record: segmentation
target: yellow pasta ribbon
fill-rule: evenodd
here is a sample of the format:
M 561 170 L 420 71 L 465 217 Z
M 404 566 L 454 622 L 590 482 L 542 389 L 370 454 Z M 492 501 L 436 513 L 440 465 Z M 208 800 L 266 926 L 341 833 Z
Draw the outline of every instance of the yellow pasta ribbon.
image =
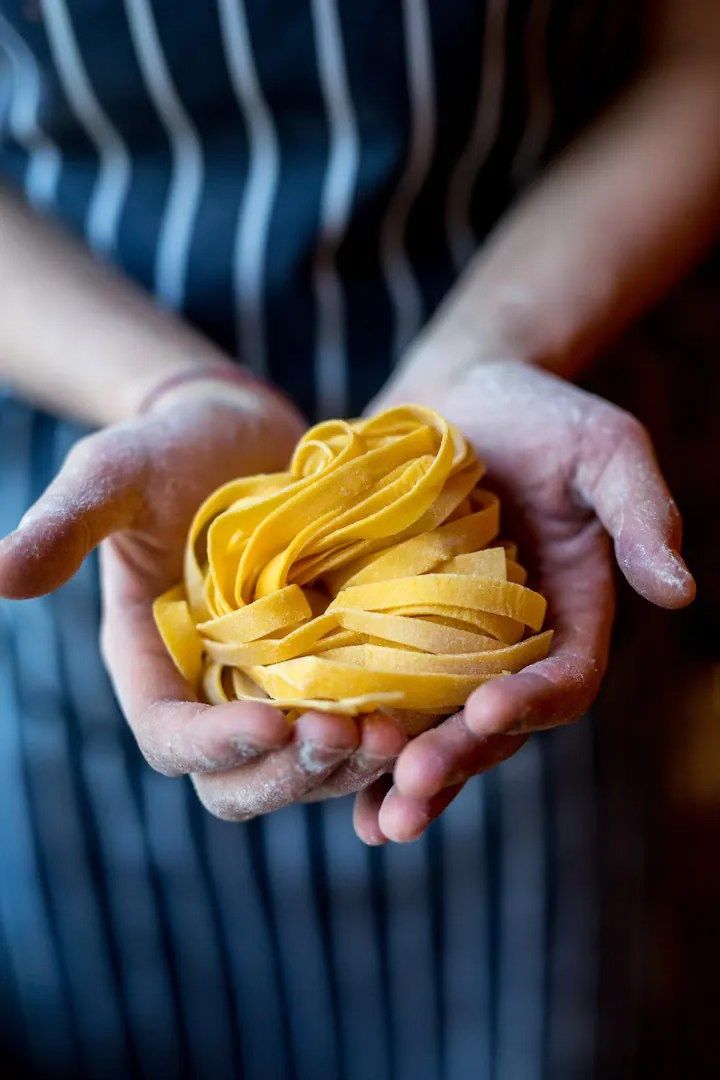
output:
M 553 632 L 542 630 L 546 605 L 543 596 L 525 587 L 525 574 L 513 543 L 497 541 L 501 511 L 496 495 L 478 486 L 485 469 L 462 434 L 432 409 L 407 404 L 363 420 L 320 422 L 299 441 L 286 472 L 238 479 L 219 487 L 199 508 L 188 532 L 182 582 L 154 601 L 157 628 L 179 672 L 207 702 L 266 701 L 286 710 L 290 720 L 307 708 L 354 715 L 379 709 L 395 712 L 414 733 L 462 705 L 472 690 L 488 679 L 516 671 L 548 655 Z

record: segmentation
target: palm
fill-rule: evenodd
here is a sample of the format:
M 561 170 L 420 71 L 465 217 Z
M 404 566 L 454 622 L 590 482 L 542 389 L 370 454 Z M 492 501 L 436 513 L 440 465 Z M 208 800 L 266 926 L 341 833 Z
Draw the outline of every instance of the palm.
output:
M 102 647 L 118 695 L 148 761 L 165 773 L 223 771 L 248 757 L 247 746 L 270 749 L 283 745 L 287 737 L 282 716 L 270 711 L 212 710 L 193 704 L 191 693 L 170 662 L 158 636 L 151 613 L 153 600 L 182 576 L 183 554 L 189 526 L 200 503 L 218 486 L 239 476 L 282 470 L 302 429 L 299 419 L 266 427 L 251 413 L 216 398 L 200 398 L 150 418 L 100 435 L 105 462 L 99 464 L 95 450 L 92 467 L 106 479 L 122 464 L 126 449 L 138 459 L 131 484 L 139 500 L 125 528 L 115 528 L 100 549 L 103 605 Z M 111 503 L 117 509 L 123 499 Z
M 573 652 L 589 659 L 583 671 L 586 704 L 593 696 L 605 663 L 612 614 L 613 592 L 610 552 L 607 536 L 582 484 L 599 478 L 615 451 L 623 414 L 604 401 L 520 364 L 473 369 L 446 390 L 437 407 L 469 437 L 488 467 L 487 482 L 502 498 L 504 534 L 519 543 L 522 557 L 536 586 L 549 601 L 548 624 L 556 629 L 555 655 L 570 637 Z
M 124 578 L 128 586 L 152 599 L 181 576 L 182 556 L 189 525 L 197 508 L 207 495 L 219 485 L 235 477 L 284 468 L 293 443 L 303 428 L 276 432 L 273 439 L 265 438 L 252 414 L 240 412 L 234 404 L 205 398 L 158 415 L 150 425 L 142 422 L 120 427 L 103 436 L 102 452 L 106 460 L 98 470 L 97 449 L 93 450 L 93 466 L 106 479 L 113 472 L 121 472 L 129 454 L 137 461 L 131 483 L 138 502 L 129 528 L 112 536 L 107 543 L 110 552 L 120 557 L 125 569 Z M 141 478 L 138 482 L 137 460 L 140 465 Z

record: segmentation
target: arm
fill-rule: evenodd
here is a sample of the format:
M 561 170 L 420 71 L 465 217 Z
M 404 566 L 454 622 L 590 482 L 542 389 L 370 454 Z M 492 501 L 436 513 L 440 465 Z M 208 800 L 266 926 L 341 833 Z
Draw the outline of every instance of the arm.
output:
M 720 218 L 720 9 L 715 0 L 667 0 L 648 6 L 655 14 L 645 71 L 609 111 L 568 150 L 506 215 L 414 346 L 380 398 L 382 406 L 400 400 L 427 401 L 457 423 L 475 443 L 507 505 L 516 515 L 509 531 L 524 541 L 524 555 L 534 555 L 536 584 L 549 600 L 549 624 L 556 630 L 551 656 L 516 675 L 488 682 L 471 695 L 462 713 L 412 741 L 398 758 L 392 787 L 378 783 L 356 798 L 356 830 L 367 842 L 414 839 L 450 803 L 467 779 L 515 753 L 531 732 L 579 719 L 595 697 L 606 664 L 613 613 L 613 579 L 608 533 L 619 565 L 632 587 L 653 603 L 675 609 L 692 601 L 695 585 L 680 556 L 681 521 L 660 472 L 647 434 L 633 417 L 547 372 L 572 377 L 686 270 L 712 240 Z
M 504 217 L 408 355 L 401 374 L 424 380 L 444 375 L 447 369 L 438 371 L 437 357 L 457 367 L 503 356 L 521 358 L 567 376 L 576 375 L 603 347 L 679 278 L 713 240 L 720 220 L 720 5 L 715 0 L 658 0 L 648 46 L 648 63 L 638 79 L 605 114 L 564 153 Z
M 0 541 L 0 596 L 18 599 L 46 593 L 64 584 L 92 549 L 100 543 L 103 614 L 102 649 L 115 690 L 139 745 L 151 765 L 167 775 L 191 774 L 201 800 L 218 815 L 240 820 L 307 796 L 330 777 L 354 790 L 381 774 L 406 740 L 395 721 L 366 716 L 357 724 L 343 717 L 306 713 L 291 729 L 282 713 L 265 704 L 212 707 L 200 703 L 169 661 L 152 621 L 152 600 L 181 576 L 183 545 L 191 517 L 208 492 L 235 476 L 283 469 L 304 426 L 301 417 L 283 397 L 251 379 L 236 386 L 209 373 L 207 379 L 196 377 L 208 361 L 223 363 L 223 353 L 189 325 L 157 307 L 143 292 L 8 194 L 0 193 L 0 378 L 48 409 L 74 416 L 101 429 L 74 445 L 59 474 L 11 535 Z M 174 382 L 175 376 L 192 375 L 192 381 Z
M 147 295 L 103 261 L 94 258 L 63 229 L 35 214 L 6 189 L 0 188 L 0 377 L 22 395 L 52 411 L 69 415 L 95 426 L 130 418 L 151 389 L 175 374 L 207 361 L 223 361 L 223 353 L 208 339 L 175 316 L 157 307 Z

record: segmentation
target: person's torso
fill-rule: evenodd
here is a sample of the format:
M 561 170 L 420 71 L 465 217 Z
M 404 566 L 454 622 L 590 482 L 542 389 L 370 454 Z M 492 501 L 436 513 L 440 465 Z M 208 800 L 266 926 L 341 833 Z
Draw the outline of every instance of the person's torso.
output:
M 229 350 L 286 387 L 309 412 L 342 413 L 361 406 L 442 297 L 476 245 L 550 152 L 623 80 L 633 40 L 633 18 L 619 0 L 354 0 L 185 0 L 4 0 L 0 5 L 0 172 L 22 188 L 31 202 L 57 216 L 167 304 L 183 312 Z

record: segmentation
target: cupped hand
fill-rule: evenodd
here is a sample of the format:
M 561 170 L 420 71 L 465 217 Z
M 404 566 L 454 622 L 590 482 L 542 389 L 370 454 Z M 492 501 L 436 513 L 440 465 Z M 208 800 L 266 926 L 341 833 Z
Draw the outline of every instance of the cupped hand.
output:
M 503 535 L 519 542 L 521 559 L 531 571 L 531 582 L 548 600 L 547 626 L 556 631 L 550 656 L 518 673 L 485 683 L 469 697 L 463 711 L 412 741 L 399 756 L 392 783 L 385 778 L 356 796 L 355 827 L 360 837 L 369 843 L 414 840 L 459 792 L 466 780 L 512 755 L 532 732 L 577 720 L 596 696 L 606 664 L 614 609 L 613 556 L 632 588 L 652 603 L 667 608 L 682 608 L 692 600 L 696 586 L 680 555 L 681 520 L 660 472 L 648 434 L 637 420 L 624 411 L 537 368 L 515 361 L 499 361 L 472 365 L 450 378 L 438 362 L 432 375 L 416 378 L 409 366 L 372 407 L 383 408 L 404 400 L 430 404 L 464 431 L 487 465 L 487 483 L 501 495 Z
M 0 542 L 0 596 L 19 599 L 51 592 L 73 575 L 89 552 L 100 543 L 103 606 L 102 649 L 116 693 L 144 756 L 155 769 L 171 777 L 189 773 L 204 805 L 219 817 L 240 821 L 301 799 L 357 791 L 388 768 L 406 741 L 395 720 L 371 715 L 358 722 L 339 716 L 307 712 L 291 727 L 281 712 L 269 705 L 232 703 L 214 707 L 199 703 L 168 657 L 152 620 L 151 601 L 181 577 L 183 548 L 189 523 L 201 500 L 218 485 L 238 475 L 283 470 L 304 427 L 299 415 L 272 394 L 219 383 L 210 387 L 204 383 L 183 386 L 160 396 L 149 413 L 81 439 L 70 452 L 59 475 L 23 519 L 16 531 Z

